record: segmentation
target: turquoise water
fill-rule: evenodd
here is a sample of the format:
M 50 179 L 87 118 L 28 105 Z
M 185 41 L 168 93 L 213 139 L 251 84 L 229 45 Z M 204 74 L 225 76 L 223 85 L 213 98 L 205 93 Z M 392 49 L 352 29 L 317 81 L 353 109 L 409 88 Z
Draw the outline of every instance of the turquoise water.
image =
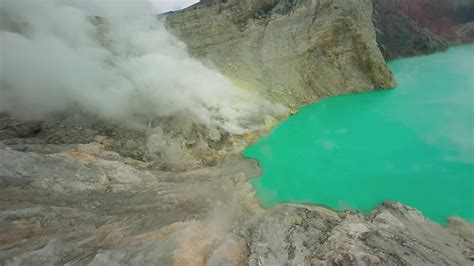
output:
M 251 181 L 263 206 L 268 207 L 280 202 L 295 202 L 319 204 L 341 210 L 349 209 L 367 212 L 385 200 L 396 200 L 416 208 L 432 220 L 443 223 L 448 216 L 457 215 L 474 222 L 474 74 L 474 45 L 453 47 L 447 52 L 427 56 L 397 60 L 389 64 L 399 85 L 396 89 L 361 94 L 332 97 L 303 108 L 298 114 L 281 123 L 267 137 L 263 138 L 244 152 L 244 156 L 258 159 L 264 175 Z

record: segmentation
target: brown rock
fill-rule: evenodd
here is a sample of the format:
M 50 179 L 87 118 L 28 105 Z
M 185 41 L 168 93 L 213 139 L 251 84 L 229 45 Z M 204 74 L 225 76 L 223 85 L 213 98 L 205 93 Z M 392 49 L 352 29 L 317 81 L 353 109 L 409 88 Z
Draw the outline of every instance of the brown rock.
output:
M 291 106 L 301 107 L 322 97 L 347 93 L 368 91 L 376 89 L 394 87 L 395 83 L 390 71 L 386 65 L 375 41 L 375 34 L 371 19 L 372 5 L 370 1 L 349 1 L 335 0 L 290 1 L 284 0 L 250 1 L 230 0 L 226 1 L 208 1 L 199 3 L 184 10 L 167 14 L 166 21 L 169 28 L 182 40 L 186 43 L 192 54 L 212 63 L 221 72 L 232 79 L 237 85 L 260 94 L 271 100 Z

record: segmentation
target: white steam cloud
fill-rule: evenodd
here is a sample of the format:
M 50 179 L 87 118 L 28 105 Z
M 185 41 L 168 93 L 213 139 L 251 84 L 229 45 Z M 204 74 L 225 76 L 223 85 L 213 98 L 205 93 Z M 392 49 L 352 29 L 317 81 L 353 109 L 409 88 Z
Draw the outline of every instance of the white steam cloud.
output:
M 145 0 L 113 1 L 86 0 L 2 0 L 0 7 L 0 36 L 1 44 L 0 73 L 0 111 L 31 119 L 41 119 L 54 114 L 78 110 L 104 118 L 137 126 L 152 118 L 180 113 L 188 114 L 194 121 L 214 127 L 220 127 L 232 133 L 242 133 L 258 124 L 255 119 L 266 114 L 282 113 L 282 107 L 276 106 L 236 87 L 222 75 L 189 56 L 184 45 L 167 31 L 162 23 L 153 16 L 149 2 Z

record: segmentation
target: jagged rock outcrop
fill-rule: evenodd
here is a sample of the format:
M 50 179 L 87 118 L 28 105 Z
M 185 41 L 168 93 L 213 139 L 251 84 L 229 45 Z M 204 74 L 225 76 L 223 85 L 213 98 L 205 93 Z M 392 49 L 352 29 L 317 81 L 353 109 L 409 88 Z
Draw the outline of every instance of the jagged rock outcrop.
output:
M 239 139 L 239 136 L 231 136 L 226 131 L 208 128 L 204 125 L 198 124 L 183 116 L 176 115 L 172 117 L 157 118 L 150 122 L 149 128 L 143 129 L 132 129 L 119 125 L 102 121 L 93 116 L 81 114 L 67 115 L 44 121 L 21 121 L 7 115 L 0 114 L 0 140 L 3 144 L 23 152 L 35 152 L 39 149 L 49 149 L 53 152 L 57 150 L 53 147 L 69 146 L 98 142 L 102 144 L 106 150 L 115 152 L 122 156 L 148 163 L 154 169 L 173 171 L 178 170 L 189 170 L 193 168 L 215 166 L 226 156 L 238 154 L 250 139 Z M 245 138 L 253 138 L 251 134 L 247 134 Z
M 239 86 L 259 93 L 267 98 L 294 108 L 313 102 L 322 97 L 353 92 L 362 92 L 377 89 L 394 87 L 395 83 L 390 71 L 386 65 L 375 41 L 375 34 L 371 20 L 372 12 L 371 1 L 313 0 L 270 0 L 254 1 L 232 0 L 212 0 L 199 3 L 181 11 L 173 12 L 166 15 L 166 21 L 170 30 L 186 43 L 191 53 L 212 64 L 221 72 L 235 81 Z
M 285 262 L 289 265 L 467 265 L 473 262 L 474 250 L 471 227 L 464 223 L 452 223 L 457 228 L 452 227 L 450 231 L 426 219 L 416 210 L 396 202 L 384 202 L 367 217 L 360 214 L 348 212 L 337 213 L 319 208 L 291 205 L 282 205 L 271 211 L 271 215 L 267 215 L 253 219 L 244 233 L 250 248 L 249 265 L 280 265 Z M 466 230 L 462 235 L 456 233 Z
M 374 0 L 374 23 L 377 30 L 377 40 L 385 58 L 390 59 L 432 53 L 445 50 L 450 45 L 473 42 L 474 40 L 474 30 L 473 26 L 474 16 L 474 2 L 467 0 L 435 0 L 431 1 L 415 0 Z

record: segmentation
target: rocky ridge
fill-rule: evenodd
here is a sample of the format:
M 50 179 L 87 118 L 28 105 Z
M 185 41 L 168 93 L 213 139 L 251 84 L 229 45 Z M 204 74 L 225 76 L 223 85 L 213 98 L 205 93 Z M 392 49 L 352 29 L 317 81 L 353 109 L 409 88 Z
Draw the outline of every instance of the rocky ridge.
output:
M 374 23 L 377 30 L 377 40 L 382 51 L 386 59 L 393 59 L 401 57 L 412 56 L 432 53 L 445 50 L 451 45 L 474 42 L 474 2 L 467 0 L 435 0 L 431 1 L 415 0 L 374 0 Z

